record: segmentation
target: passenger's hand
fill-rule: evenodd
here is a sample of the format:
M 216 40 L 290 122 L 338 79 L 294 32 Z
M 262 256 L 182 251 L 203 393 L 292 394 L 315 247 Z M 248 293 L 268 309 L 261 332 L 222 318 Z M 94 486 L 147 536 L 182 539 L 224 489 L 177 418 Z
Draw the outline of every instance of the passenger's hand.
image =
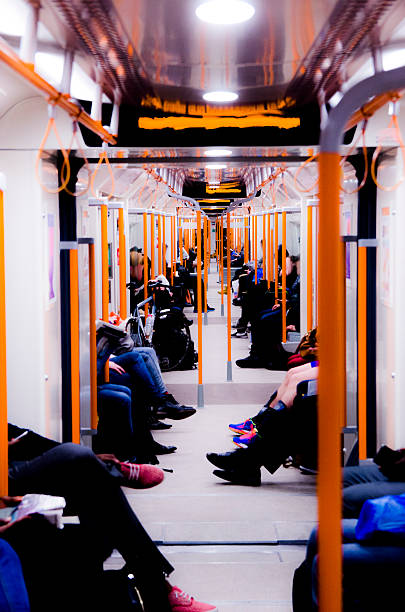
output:
M 120 462 L 114 454 L 98 454 L 96 455 L 101 461 L 106 462 L 110 462 L 119 464 Z
M 112 361 L 109 361 L 109 368 L 114 371 L 115 371 L 119 374 L 122 375 L 126 373 L 125 369 L 116 363 Z
M 286 331 L 289 331 L 296 332 L 296 328 L 295 325 L 289 325 L 286 327 Z
M 20 496 L 8 497 L 10 496 L 4 496 L 0 498 L 0 508 L 13 507 L 17 506 L 21 502 L 23 498 Z M 9 517 L 0 519 L 0 533 L 5 531 L 12 525 L 28 517 L 24 517 L 16 521 L 12 521 L 11 517 Z
M 273 311 L 279 308 L 280 308 L 280 304 L 278 303 L 276 304 L 272 307 L 272 309 Z

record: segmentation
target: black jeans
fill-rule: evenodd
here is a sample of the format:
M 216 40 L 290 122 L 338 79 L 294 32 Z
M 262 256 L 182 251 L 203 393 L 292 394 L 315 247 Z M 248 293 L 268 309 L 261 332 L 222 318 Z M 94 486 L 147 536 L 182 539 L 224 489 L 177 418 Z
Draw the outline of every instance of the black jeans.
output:
M 71 443 L 57 445 L 39 456 L 26 461 L 21 460 L 12 462 L 9 471 L 10 495 L 23 495 L 27 493 L 43 493 L 65 497 L 70 511 L 79 516 L 81 526 L 86 536 L 85 547 L 91 547 L 96 557 L 106 559 L 115 547 L 119 551 L 135 575 L 147 610 L 152 612 L 169 610 L 164 577 L 172 572 L 173 568 L 159 551 L 135 515 L 119 485 L 119 480 L 113 477 L 103 462 L 98 459 L 90 449 Z M 16 446 L 24 443 L 23 438 Z

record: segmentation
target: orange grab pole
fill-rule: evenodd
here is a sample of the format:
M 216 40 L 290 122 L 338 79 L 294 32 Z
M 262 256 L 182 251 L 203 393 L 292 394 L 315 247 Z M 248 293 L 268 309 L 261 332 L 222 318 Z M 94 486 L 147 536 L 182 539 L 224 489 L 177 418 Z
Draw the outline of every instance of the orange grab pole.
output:
M 319 583 L 319 607 L 322 612 L 342 612 L 341 506 L 341 429 L 342 409 L 346 404 L 345 381 L 345 338 L 341 331 L 345 329 L 345 307 L 343 295 L 343 262 L 340 238 L 339 200 L 340 180 L 340 157 L 338 153 L 323 153 L 319 154 L 320 192 L 319 217 L 319 335 L 321 339 L 319 351 L 318 408 L 318 510 L 319 523 L 318 540 L 319 563 L 318 567 Z
M 278 258 L 278 213 L 275 213 L 274 216 L 275 225 L 274 232 L 274 239 L 275 261 L 274 267 L 275 287 L 275 299 L 278 300 L 278 285 L 279 281 L 278 274 L 278 267 L 279 263 Z
M 249 218 L 247 215 L 244 220 L 244 263 L 246 264 L 249 260 Z
M 120 290 L 120 317 L 125 320 L 127 316 L 127 305 L 126 282 L 126 250 L 124 228 L 124 217 L 123 210 L 121 207 L 118 211 L 118 219 L 119 241 L 119 256 Z
M 109 266 L 108 243 L 108 231 L 107 227 L 108 221 L 108 207 L 105 203 L 100 206 L 101 214 L 101 250 L 102 264 L 101 268 L 102 274 L 102 319 L 108 323 L 109 317 L 108 307 L 109 305 L 109 281 L 108 272 Z M 106 362 L 104 376 L 105 382 L 109 382 L 109 360 Z
M 162 239 L 161 216 L 159 213 L 157 218 L 158 220 L 158 275 L 162 274 L 163 267 L 162 256 Z
M 267 217 L 267 285 L 270 289 L 270 285 L 272 273 L 272 245 L 270 225 L 270 215 L 268 212 Z
M 183 265 L 183 231 L 182 226 L 179 218 L 179 247 L 180 263 L 182 267 Z
M 91 429 L 96 430 L 98 421 L 97 410 L 97 355 L 96 332 L 96 300 L 95 277 L 95 250 L 94 243 L 89 243 L 89 293 L 90 345 L 90 394 L 91 416 Z
M 232 230 L 231 228 L 230 215 L 231 214 L 227 213 L 227 275 L 227 327 L 228 361 L 228 380 L 230 380 L 229 372 L 229 368 L 231 363 L 231 296 L 231 270 L 230 241 L 230 237 Z
M 204 223 L 203 227 L 204 235 L 204 312 L 207 313 L 207 300 L 208 278 L 208 239 L 207 241 L 208 235 L 208 219 L 204 217 L 203 223 Z
M 263 235 L 262 242 L 263 260 L 262 264 L 263 274 L 263 279 L 265 279 L 267 275 L 266 274 L 266 216 L 267 215 L 263 214 L 263 220 L 262 218 L 263 224 Z
M 212 232 L 211 223 L 210 221 L 207 217 L 207 221 L 208 239 L 208 273 L 209 273 L 211 261 L 211 230 Z
M 166 275 L 166 217 L 162 215 L 162 265 L 163 263 L 162 272 L 165 277 Z
M 358 415 L 359 437 L 359 459 L 363 460 L 367 458 L 367 362 L 367 247 L 363 246 L 359 246 L 358 251 Z
M 274 265 L 273 267 L 274 259 L 274 231 L 275 230 L 271 229 L 270 236 L 270 243 L 271 241 L 270 248 L 271 255 L 270 258 L 270 276 L 272 281 L 274 281 Z
M 80 444 L 80 357 L 79 346 L 79 293 L 78 270 L 78 247 L 69 250 L 70 276 L 70 332 L 71 354 L 71 407 L 72 429 L 72 442 Z
M 255 283 L 257 286 L 257 250 L 258 246 L 257 241 L 257 216 L 253 216 L 254 236 L 254 246 L 253 244 L 254 252 L 255 272 Z
M 146 300 L 148 296 L 148 291 L 147 287 L 148 283 L 148 237 L 147 218 L 147 214 L 145 211 L 143 214 L 143 241 L 144 263 L 144 300 Z M 145 304 L 144 309 L 145 317 L 145 321 L 148 314 L 148 304 Z
M 307 208 L 307 328 L 308 330 L 312 329 L 313 311 L 313 280 L 312 276 L 313 255 L 313 245 L 312 243 L 313 237 L 312 206 L 308 205 Z
M 198 321 L 198 384 L 202 385 L 202 294 L 201 290 L 202 280 L 201 255 L 201 212 L 199 209 L 197 212 L 197 299 Z
M 155 217 L 154 213 L 151 213 L 150 218 L 150 229 L 151 251 L 151 269 L 150 276 L 152 280 L 155 276 L 155 222 Z
M 221 305 L 223 309 L 224 299 L 224 279 L 223 270 L 224 266 L 223 247 L 223 215 L 221 218 L 220 239 L 220 256 L 221 284 Z
M 7 372 L 6 349 L 6 308 L 5 269 L 4 244 L 4 195 L 2 190 L 0 190 L 0 430 L 1 434 L 0 445 L 0 496 L 8 495 L 8 424 L 7 401 Z
M 284 210 L 282 213 L 282 341 L 286 343 L 286 213 Z

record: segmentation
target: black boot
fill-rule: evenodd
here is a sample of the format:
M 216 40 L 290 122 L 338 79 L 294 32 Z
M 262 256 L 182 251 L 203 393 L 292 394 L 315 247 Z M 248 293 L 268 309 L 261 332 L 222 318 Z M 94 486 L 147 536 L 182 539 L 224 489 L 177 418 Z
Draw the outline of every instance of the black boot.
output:
M 156 416 L 159 418 L 169 418 L 175 420 L 181 420 L 189 417 L 196 413 L 196 409 L 189 406 L 180 405 L 171 394 L 166 394 L 161 398 L 159 400 L 159 405 L 156 412 Z

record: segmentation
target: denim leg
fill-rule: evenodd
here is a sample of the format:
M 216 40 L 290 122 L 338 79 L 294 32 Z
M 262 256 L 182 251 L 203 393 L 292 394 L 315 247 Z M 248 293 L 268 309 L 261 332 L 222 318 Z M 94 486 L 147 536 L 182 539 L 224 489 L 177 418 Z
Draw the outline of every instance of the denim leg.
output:
M 371 499 L 387 495 L 395 495 L 405 493 L 405 482 L 393 482 L 383 475 L 375 464 L 351 467 L 343 469 L 343 514 L 344 518 L 355 518 L 359 516 L 363 504 L 367 499 Z
M 144 360 L 145 364 L 149 371 L 152 377 L 160 395 L 164 395 L 167 391 L 167 389 L 162 378 L 159 362 L 156 353 L 154 349 L 150 347 L 138 347 L 133 350 L 140 354 Z
M 3 612 L 30 612 L 30 606 L 26 587 L 20 561 L 16 553 L 10 545 L 4 540 L 0 538 L 0 610 Z
M 155 397 L 159 397 L 159 391 L 155 381 L 146 365 L 142 355 L 134 351 L 130 351 L 114 357 L 110 359 L 125 369 L 125 370 L 131 377 L 133 385 L 140 384 Z

